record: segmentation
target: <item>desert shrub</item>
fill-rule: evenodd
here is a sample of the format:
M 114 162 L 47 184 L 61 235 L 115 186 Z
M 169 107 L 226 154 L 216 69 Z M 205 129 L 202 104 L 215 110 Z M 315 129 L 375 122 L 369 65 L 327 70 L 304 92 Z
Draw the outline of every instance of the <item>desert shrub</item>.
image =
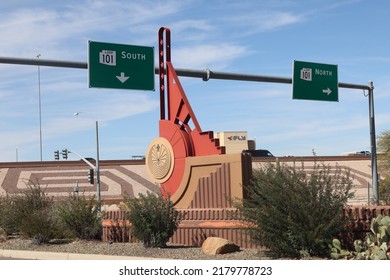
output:
M 6 231 L 2 228 L 0 226 L 0 243 L 1 243 L 7 240 L 7 235 Z
M 55 237 L 56 230 L 53 226 L 55 222 L 53 218 L 51 209 L 47 208 L 43 208 L 41 209 L 35 209 L 28 214 L 21 222 L 19 227 L 22 234 L 27 236 L 31 239 L 34 244 L 41 244 L 48 243 L 51 239 Z
M 379 134 L 378 139 L 378 166 L 381 177 L 382 178 L 379 183 L 379 199 L 381 204 L 386 205 L 390 205 L 390 129 Z
M 179 212 L 174 207 L 172 202 L 169 197 L 165 199 L 162 195 L 149 192 L 146 194 L 140 194 L 138 198 L 125 198 L 125 204 L 127 205 L 128 211 L 127 219 L 129 219 L 131 223 L 131 234 L 139 240 L 143 242 L 145 247 L 166 247 L 166 244 L 169 239 L 173 235 L 177 228 L 179 223 Z
M 19 231 L 18 226 L 17 213 L 15 213 L 14 208 L 14 198 L 8 195 L 4 195 L 6 196 L 0 196 L 0 228 L 2 228 L 7 235 L 10 235 Z
M 102 215 L 95 203 L 94 197 L 87 198 L 83 193 L 82 195 L 71 193 L 67 199 L 56 202 L 56 212 L 60 226 L 65 230 L 69 237 L 76 237 L 82 239 L 90 240 L 95 238 L 99 238 L 101 234 L 101 229 Z
M 330 257 L 330 245 L 333 238 L 343 231 L 348 220 L 342 213 L 347 204 L 347 200 L 353 196 L 350 191 L 353 185 L 348 171 L 344 171 L 338 167 L 334 171 L 328 166 L 316 163 L 313 170 L 305 172 L 303 164 L 301 168 L 294 168 L 283 165 L 270 163 L 259 169 L 254 170 L 252 183 L 247 188 L 248 197 L 238 206 L 243 215 L 243 221 L 249 225 L 249 234 L 254 242 L 269 249 L 276 257 L 285 257 L 298 258 L 314 256 L 323 257 Z
M 6 198 L 8 207 L 7 210 L 8 211 L 7 224 L 6 228 L 14 233 L 19 233 L 32 239 L 34 243 L 45 243 L 55 236 L 56 228 L 56 224 L 52 209 L 53 202 L 52 198 L 48 197 L 39 184 L 40 183 L 30 181 L 27 185 L 27 189 L 22 193 L 14 196 L 9 196 Z
M 380 204 L 385 205 L 390 205 L 390 176 L 386 176 L 384 179 L 380 180 L 379 185 L 379 194 Z

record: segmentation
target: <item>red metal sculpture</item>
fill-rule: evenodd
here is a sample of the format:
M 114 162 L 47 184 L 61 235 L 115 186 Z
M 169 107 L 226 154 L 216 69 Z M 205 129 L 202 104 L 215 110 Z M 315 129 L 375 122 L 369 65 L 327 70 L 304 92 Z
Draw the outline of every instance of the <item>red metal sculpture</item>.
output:
M 211 131 L 202 131 L 178 78 L 175 70 L 171 62 L 171 50 L 170 29 L 162 26 L 159 31 L 159 69 L 160 91 L 160 107 L 159 138 L 155 139 L 150 145 L 148 149 L 146 161 L 148 172 L 155 181 L 161 184 L 162 190 L 171 195 L 175 193 L 182 180 L 185 166 L 185 160 L 188 157 L 225 154 L 225 149 L 219 145 L 219 140 L 214 138 L 214 133 Z M 194 127 L 189 126 L 191 121 Z

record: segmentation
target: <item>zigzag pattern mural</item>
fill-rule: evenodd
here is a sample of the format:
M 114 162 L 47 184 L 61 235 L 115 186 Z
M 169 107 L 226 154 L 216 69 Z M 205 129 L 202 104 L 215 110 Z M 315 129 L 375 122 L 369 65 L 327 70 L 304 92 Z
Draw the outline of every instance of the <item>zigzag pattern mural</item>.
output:
M 29 184 L 39 184 L 48 195 L 59 196 L 67 195 L 73 191 L 77 184 L 79 192 L 88 195 L 92 195 L 96 194 L 96 181 L 93 186 L 88 182 L 87 175 L 89 169 L 84 166 L 55 166 L 57 167 L 9 168 L 0 168 L 0 194 L 16 194 L 26 190 Z M 121 199 L 125 196 L 132 197 L 136 196 L 140 193 L 145 193 L 148 191 L 155 192 L 159 192 L 159 187 L 147 179 L 146 170 L 144 165 L 121 165 L 117 166 L 104 166 L 100 168 L 101 195 L 102 199 Z
M 55 196 L 65 196 L 72 192 L 77 183 L 80 193 L 87 195 L 92 195 L 96 194 L 96 185 L 92 185 L 88 183 L 87 175 L 89 168 L 84 163 L 76 162 L 34 162 L 32 163 L 0 163 L 0 195 L 11 194 L 17 194 L 26 189 L 29 182 L 38 183 L 43 188 L 47 194 Z M 101 192 L 101 198 L 104 200 L 111 200 L 115 201 L 122 200 L 124 196 L 132 197 L 136 196 L 140 193 L 153 192 L 159 192 L 159 187 L 150 180 L 146 170 L 144 161 L 119 160 L 117 161 L 103 161 L 100 166 Z M 349 169 L 354 185 L 355 198 L 349 203 L 357 205 L 367 205 L 368 201 L 368 196 L 372 196 L 371 183 L 371 163 L 369 158 L 341 157 L 336 157 L 331 159 L 326 158 L 322 161 L 325 165 L 329 165 L 334 169 L 338 166 L 344 169 Z M 221 180 L 225 186 L 229 181 L 223 180 L 222 173 L 222 169 L 214 174 L 206 174 L 197 191 L 198 200 L 191 207 L 200 207 L 199 198 L 209 195 L 204 192 Z M 252 163 L 252 168 L 258 168 L 262 165 L 270 162 L 269 159 L 255 159 Z M 280 162 L 289 165 L 301 164 L 300 160 L 288 158 L 280 158 Z M 313 168 L 313 159 L 307 159 L 304 164 L 307 171 Z M 215 188 L 212 192 L 216 192 Z
M 369 158 L 364 159 L 351 157 L 349 160 L 348 157 L 333 157 L 336 159 L 322 161 L 318 159 L 317 164 L 324 164 L 324 166 L 329 166 L 330 170 L 330 175 L 335 174 L 337 168 L 340 168 L 344 174 L 348 170 L 350 173 L 350 179 L 352 179 L 353 185 L 352 191 L 354 194 L 354 199 L 349 200 L 349 204 L 358 205 L 367 205 L 369 200 L 368 197 L 372 197 L 371 172 L 371 162 Z M 295 161 L 289 160 L 289 158 L 284 158 L 281 162 L 282 164 L 286 164 L 290 166 L 294 166 L 299 169 L 303 163 L 305 171 L 309 173 L 313 170 L 314 166 L 313 161 L 309 161 L 301 162 L 299 160 Z M 265 163 L 263 162 L 257 162 L 253 164 L 254 168 L 258 168 Z

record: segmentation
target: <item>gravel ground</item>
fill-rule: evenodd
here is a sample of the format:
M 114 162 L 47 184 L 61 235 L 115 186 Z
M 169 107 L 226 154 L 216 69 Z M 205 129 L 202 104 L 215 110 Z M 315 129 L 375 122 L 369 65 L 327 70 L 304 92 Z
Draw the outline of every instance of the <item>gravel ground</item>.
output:
M 17 238 L 13 238 L 0 243 L 0 249 L 13 250 L 43 251 L 54 252 L 76 253 L 81 254 L 97 254 L 108 255 L 131 256 L 148 257 L 168 259 L 195 260 L 249 260 L 268 259 L 264 253 L 257 249 L 243 249 L 238 252 L 227 254 L 209 256 L 203 253 L 201 248 L 197 247 L 180 246 L 169 244 L 167 248 L 146 248 L 140 243 L 111 243 L 94 240 L 95 241 L 75 240 L 73 241 L 55 240 L 47 244 L 39 245 L 33 244 L 31 240 Z

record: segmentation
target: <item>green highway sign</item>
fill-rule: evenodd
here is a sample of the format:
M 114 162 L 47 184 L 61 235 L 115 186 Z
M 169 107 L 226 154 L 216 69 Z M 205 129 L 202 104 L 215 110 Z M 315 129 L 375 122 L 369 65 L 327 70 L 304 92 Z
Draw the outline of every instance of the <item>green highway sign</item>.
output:
M 293 77 L 292 81 L 293 87 L 293 99 L 313 100 L 322 101 L 339 101 L 338 92 L 338 76 L 337 65 L 323 64 L 308 62 L 294 61 L 293 66 Z
M 154 78 L 155 74 L 154 61 L 154 47 L 128 45 L 97 42 L 89 41 L 88 69 L 89 75 L 89 87 L 98 88 L 126 89 L 143 90 L 155 90 Z

